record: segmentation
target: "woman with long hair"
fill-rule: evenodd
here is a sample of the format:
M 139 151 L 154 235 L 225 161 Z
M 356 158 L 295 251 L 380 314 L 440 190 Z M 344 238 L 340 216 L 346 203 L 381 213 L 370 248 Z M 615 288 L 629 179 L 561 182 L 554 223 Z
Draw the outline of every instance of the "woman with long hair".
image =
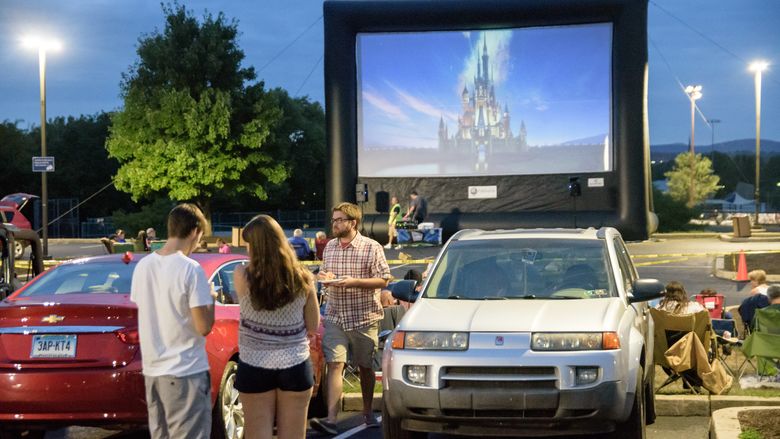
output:
M 690 300 L 684 287 L 680 282 L 673 281 L 666 285 L 664 295 L 658 306 L 659 309 L 675 314 L 692 314 L 704 310 L 703 306 L 697 302 Z
M 314 381 L 309 356 L 308 335 L 315 334 L 319 324 L 319 310 L 313 276 L 298 261 L 279 224 L 269 215 L 257 215 L 245 226 L 242 233 L 249 254 L 249 265 L 237 267 L 234 273 L 234 283 L 240 306 L 239 359 L 235 387 L 239 392 L 245 415 L 245 438 L 272 438 L 275 423 L 279 439 L 304 438 L 306 433 L 306 415 Z

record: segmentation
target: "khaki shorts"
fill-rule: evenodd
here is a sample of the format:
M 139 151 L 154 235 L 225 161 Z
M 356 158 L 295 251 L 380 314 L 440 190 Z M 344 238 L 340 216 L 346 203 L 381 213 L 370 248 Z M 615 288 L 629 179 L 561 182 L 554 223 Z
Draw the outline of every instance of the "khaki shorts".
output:
M 351 353 L 350 362 L 365 368 L 371 368 L 373 363 L 373 357 L 378 347 L 378 333 L 379 323 L 378 321 L 368 326 L 349 331 L 345 331 L 338 325 L 325 320 L 324 325 L 325 330 L 322 343 L 324 353 L 326 361 L 330 363 L 347 363 L 347 352 Z

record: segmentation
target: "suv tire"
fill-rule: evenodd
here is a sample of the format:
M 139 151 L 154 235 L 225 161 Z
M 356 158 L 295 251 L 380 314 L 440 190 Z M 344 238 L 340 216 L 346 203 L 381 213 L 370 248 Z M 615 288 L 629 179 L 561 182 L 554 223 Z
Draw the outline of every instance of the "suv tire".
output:
M 641 365 L 638 368 L 637 387 L 631 412 L 626 422 L 618 423 L 612 437 L 616 439 L 646 439 L 646 428 L 645 386 L 643 369 Z
M 423 439 L 428 437 L 427 433 L 405 430 L 401 427 L 401 419 L 392 417 L 389 414 L 383 397 L 382 410 L 382 430 L 384 438 L 401 439 Z

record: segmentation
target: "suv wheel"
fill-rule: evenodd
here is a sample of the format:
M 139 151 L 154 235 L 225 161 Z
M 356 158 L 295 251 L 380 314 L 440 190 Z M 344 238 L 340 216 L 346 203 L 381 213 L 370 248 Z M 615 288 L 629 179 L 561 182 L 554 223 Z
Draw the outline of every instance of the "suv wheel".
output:
M 391 417 L 387 410 L 386 405 L 383 400 L 382 407 L 382 430 L 384 438 L 401 439 L 423 439 L 428 437 L 427 433 L 404 430 L 401 425 L 401 419 Z
M 616 439 L 620 438 L 627 439 L 646 439 L 646 426 L 645 387 L 643 368 L 639 365 L 638 369 L 637 386 L 634 400 L 629 418 L 625 421 L 618 424 L 612 436 Z
M 220 384 L 220 389 L 214 407 L 212 415 L 212 438 L 223 439 L 240 439 L 244 437 L 244 414 L 242 405 L 239 399 L 239 393 L 234 387 L 236 377 L 237 365 L 236 361 L 229 361 L 226 366 Z

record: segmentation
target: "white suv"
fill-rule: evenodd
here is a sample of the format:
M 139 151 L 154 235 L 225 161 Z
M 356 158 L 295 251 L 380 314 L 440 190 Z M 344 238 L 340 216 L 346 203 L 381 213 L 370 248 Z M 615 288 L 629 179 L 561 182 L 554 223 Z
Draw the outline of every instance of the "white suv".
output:
M 414 292 L 414 281 L 400 281 L 392 289 L 398 299 L 415 302 L 385 345 L 383 360 L 383 437 L 398 439 L 424 436 L 427 431 L 472 435 L 559 435 L 575 433 L 610 433 L 621 438 L 644 438 L 646 424 L 654 421 L 653 327 L 646 301 L 662 296 L 664 286 L 656 280 L 639 279 L 620 234 L 613 228 L 582 230 L 550 229 L 499 231 L 464 230 L 454 235 L 442 249 L 420 294 Z

